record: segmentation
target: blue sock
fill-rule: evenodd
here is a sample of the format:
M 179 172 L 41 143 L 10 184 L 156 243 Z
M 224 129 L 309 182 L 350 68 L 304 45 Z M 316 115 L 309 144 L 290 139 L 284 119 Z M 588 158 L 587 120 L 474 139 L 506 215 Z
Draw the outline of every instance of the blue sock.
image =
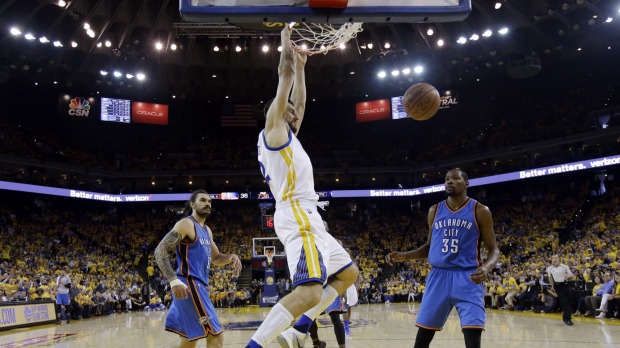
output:
M 246 347 L 247 348 L 263 348 L 262 346 L 257 343 L 253 340 L 250 340 L 250 341 Z
M 305 334 L 308 333 L 309 328 L 311 325 L 313 321 L 313 319 L 311 319 L 303 313 L 297 322 L 296 325 L 293 326 L 293 328 L 300 332 Z

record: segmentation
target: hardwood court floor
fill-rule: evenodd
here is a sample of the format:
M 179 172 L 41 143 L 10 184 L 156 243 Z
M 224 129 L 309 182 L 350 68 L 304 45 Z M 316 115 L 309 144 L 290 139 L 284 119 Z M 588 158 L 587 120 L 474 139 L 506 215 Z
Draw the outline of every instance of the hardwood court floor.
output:
M 175 347 L 179 341 L 178 336 L 163 330 L 166 312 L 134 312 L 71 322 L 71 324 L 49 325 L 0 332 L 0 348 L 32 347 L 91 348 L 107 347 L 122 348 L 162 348 Z M 595 348 L 620 347 L 620 320 L 574 318 L 575 325 L 571 327 L 564 325 L 559 314 L 541 314 L 529 312 L 509 312 L 498 310 L 490 310 L 487 316 L 487 328 L 482 337 L 482 347 L 523 348 L 535 347 L 562 348 L 582 347 Z M 417 329 L 413 326 L 419 304 L 361 305 L 354 308 L 351 328 L 353 335 L 347 339 L 347 348 L 411 348 Z M 256 328 L 267 314 L 269 308 L 248 307 L 244 308 L 218 309 L 219 316 L 226 328 L 224 339 L 224 347 L 244 347 Z M 464 347 L 457 314 L 454 309 L 443 331 L 437 333 L 431 347 L 436 348 L 449 348 Z M 327 347 L 338 347 L 328 316 L 322 316 L 319 321 L 319 336 L 327 342 Z M 206 347 L 206 340 L 200 340 L 197 347 Z M 279 347 L 275 342 L 269 347 Z M 308 340 L 306 347 L 313 347 Z

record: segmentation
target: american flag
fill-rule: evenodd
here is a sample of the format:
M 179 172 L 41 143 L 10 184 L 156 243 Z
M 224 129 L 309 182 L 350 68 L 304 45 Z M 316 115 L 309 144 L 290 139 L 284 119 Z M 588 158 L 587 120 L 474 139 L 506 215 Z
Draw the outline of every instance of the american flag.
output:
M 257 127 L 257 121 L 254 115 L 254 106 L 250 104 L 224 104 L 222 106 L 221 127 Z

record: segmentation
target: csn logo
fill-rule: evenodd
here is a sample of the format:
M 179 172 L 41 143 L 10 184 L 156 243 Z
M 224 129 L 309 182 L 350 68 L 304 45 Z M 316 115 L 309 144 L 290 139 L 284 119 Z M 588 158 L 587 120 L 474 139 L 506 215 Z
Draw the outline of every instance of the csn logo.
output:
M 78 97 L 71 99 L 69 106 L 68 115 L 73 116 L 88 117 L 89 115 L 90 107 L 89 103 L 86 99 Z

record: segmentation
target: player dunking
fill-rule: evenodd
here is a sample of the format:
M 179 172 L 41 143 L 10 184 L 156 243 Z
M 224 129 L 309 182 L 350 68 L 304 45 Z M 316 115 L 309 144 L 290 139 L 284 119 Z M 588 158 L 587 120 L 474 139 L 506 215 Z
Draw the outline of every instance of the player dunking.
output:
M 481 333 L 485 326 L 484 288 L 482 283 L 498 261 L 499 253 L 494 232 L 492 215 L 488 208 L 467 196 L 468 175 L 459 168 L 448 171 L 445 178 L 445 190 L 447 199 L 431 207 L 428 214 L 429 234 L 427 242 L 418 249 L 405 252 L 391 252 L 385 257 L 388 263 L 427 258 L 432 267 L 427 279 L 426 289 L 421 305 L 416 323 L 419 328 L 416 338 L 414 348 L 428 348 L 436 332 L 442 329 L 454 305 L 458 310 L 466 348 L 479 348 L 481 343 Z M 480 259 L 479 249 L 481 239 L 490 253 L 484 265 Z
M 166 330 L 176 333 L 187 339 L 182 341 L 180 347 L 195 347 L 195 340 L 207 337 L 207 347 L 222 347 L 223 341 L 222 328 L 215 309 L 209 297 L 208 288 L 209 273 L 211 264 L 218 265 L 224 265 L 234 261 L 234 271 L 238 274 L 241 269 L 241 262 L 236 254 L 222 254 L 213 240 L 212 231 L 205 225 L 205 221 L 211 212 L 211 199 L 206 191 L 198 190 L 193 192 L 186 204 L 184 212 L 186 217 L 178 221 L 170 232 L 164 237 L 155 250 L 155 258 L 159 267 L 170 283 L 174 298 L 166 319 L 165 326 Z M 173 270 L 169 260 L 169 253 L 176 252 L 177 270 Z
M 293 51 L 290 41 L 290 30 L 287 26 L 281 33 L 282 52 L 278 69 L 279 83 L 275 98 L 266 105 L 266 119 L 265 128 L 258 136 L 258 158 L 260 168 L 276 200 L 274 223 L 276 234 L 285 247 L 289 270 L 295 290 L 281 300 L 271 310 L 248 344 L 250 348 L 265 347 L 278 336 L 278 343 L 283 347 L 297 347 L 302 345 L 312 321 L 355 281 L 359 272 L 348 254 L 325 229 L 322 219 L 317 210 L 318 196 L 314 188 L 313 171 L 310 159 L 296 136 L 304 116 L 306 95 L 304 68 L 308 55 Z M 284 332 L 294 318 L 301 316 L 294 327 Z M 325 287 L 323 285 L 331 274 L 332 276 Z

